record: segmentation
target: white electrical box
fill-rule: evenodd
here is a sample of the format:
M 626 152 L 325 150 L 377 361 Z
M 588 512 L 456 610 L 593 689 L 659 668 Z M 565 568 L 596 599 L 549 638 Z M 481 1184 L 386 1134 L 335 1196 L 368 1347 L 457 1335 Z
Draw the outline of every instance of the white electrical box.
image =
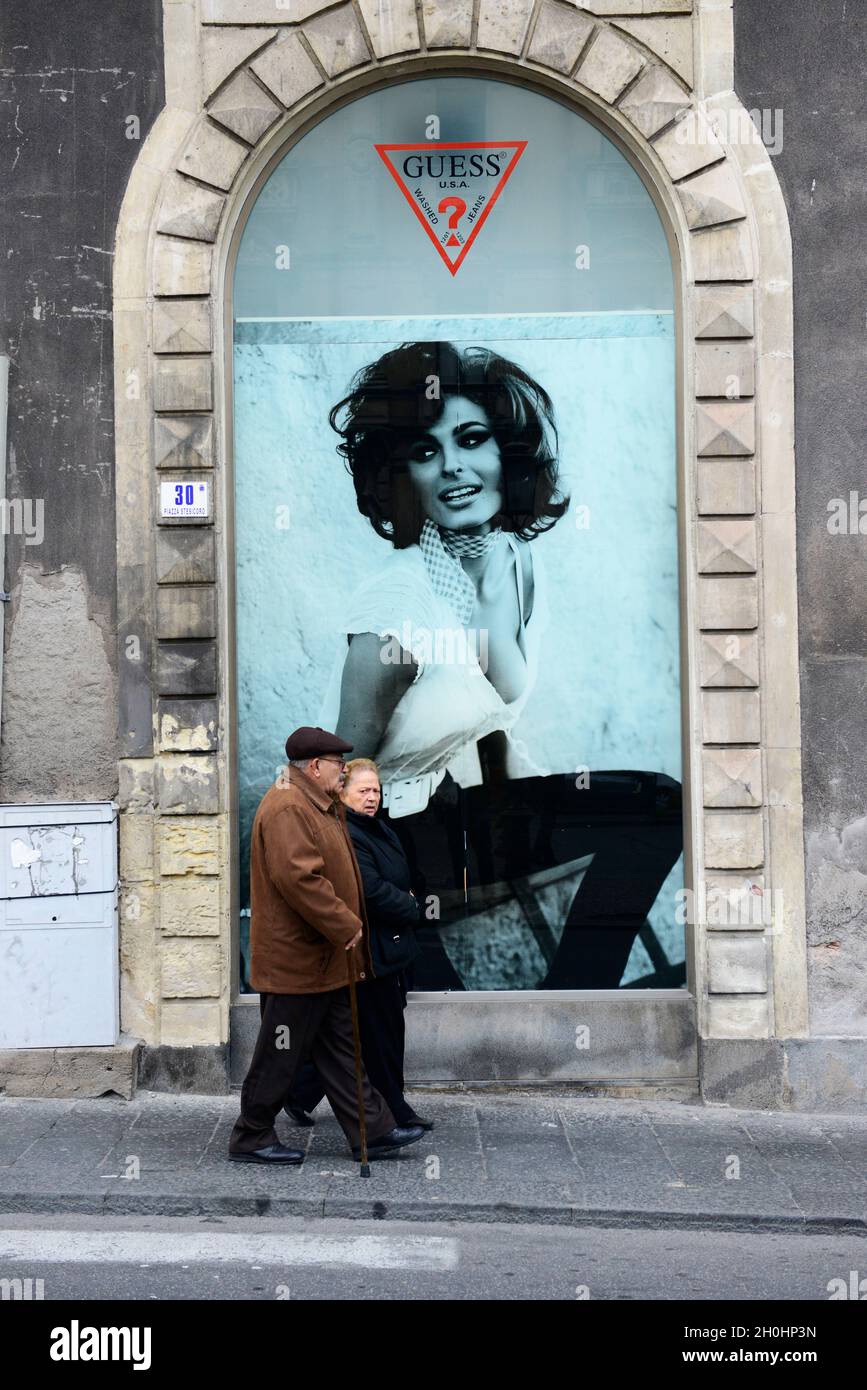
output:
M 0 806 L 0 1048 L 25 1048 L 116 1044 L 119 1033 L 118 895 L 117 805 L 113 802 Z

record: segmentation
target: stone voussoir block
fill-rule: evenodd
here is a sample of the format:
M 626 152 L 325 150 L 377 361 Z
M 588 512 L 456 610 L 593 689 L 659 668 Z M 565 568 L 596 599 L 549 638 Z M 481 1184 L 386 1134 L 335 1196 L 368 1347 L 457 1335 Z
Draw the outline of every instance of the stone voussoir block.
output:
M 702 741 L 707 744 L 759 744 L 761 735 L 760 702 L 758 690 L 749 689 L 728 688 L 724 689 L 703 689 L 702 694 Z
M 217 877 L 223 869 L 223 860 L 219 817 L 164 817 L 156 821 L 159 871 L 161 876 L 171 877 L 187 875 L 209 877 Z
M 269 41 L 276 37 L 278 29 L 221 26 L 217 28 L 203 27 L 201 38 L 201 57 L 204 93 L 206 97 L 212 93 L 234 72 Z M 276 7 L 272 13 L 277 15 Z
M 758 626 L 758 583 L 755 575 L 727 575 L 718 576 L 710 575 L 699 577 L 698 590 L 699 623 L 702 630 L 753 629 Z
M 694 83 L 693 49 L 694 45 L 693 22 L 690 17 L 680 17 L 676 13 L 670 17 L 646 17 L 646 10 L 642 17 L 619 17 L 614 20 L 616 26 L 652 52 L 691 88 Z
M 422 0 L 422 19 L 427 48 L 469 48 L 471 43 L 474 0 Z
M 689 240 L 689 255 L 691 260 L 693 277 L 696 282 L 729 281 L 750 281 L 754 279 L 754 262 L 752 246 L 747 221 L 737 222 L 707 229 L 700 228 L 693 231 Z
M 704 806 L 710 808 L 719 809 L 760 807 L 762 802 L 761 750 L 755 747 L 741 748 L 736 747 L 714 748 L 705 747 L 702 752 Z
M 213 585 L 190 586 L 166 586 L 156 589 L 156 636 L 162 639 L 191 639 L 216 637 L 216 593 Z
M 754 632 L 720 633 L 702 632 L 700 643 L 700 657 L 701 683 L 703 687 L 748 688 L 759 686 L 758 635 Z
M 697 341 L 695 345 L 695 389 L 697 397 L 735 399 L 754 397 L 755 392 L 755 357 L 753 343 L 748 341 L 728 342 Z
M 306 22 L 303 30 L 304 36 L 315 56 L 328 76 L 332 79 L 371 61 L 371 55 L 354 9 L 350 3 L 319 15 Z
M 415 0 L 358 0 L 363 20 L 376 56 L 381 59 L 396 54 L 417 51 L 421 46 Z
M 696 425 L 697 445 L 699 457 L 722 457 L 745 456 L 754 454 L 756 441 L 755 416 L 755 403 L 751 400 L 745 401 L 727 400 L 699 402 L 696 407 Z
M 712 933 L 706 939 L 708 974 L 708 988 L 710 993 L 727 995 L 742 994 L 764 995 L 768 987 L 767 954 L 765 941 L 761 933 Z
M 288 31 L 283 34 L 250 64 L 251 71 L 286 108 L 293 106 L 323 84 L 323 77 L 295 31 Z
M 212 699 L 160 699 L 158 709 L 159 746 L 161 751 L 176 752 L 205 752 L 218 748 L 218 712 L 217 701 Z
M 212 247 L 208 242 L 158 235 L 155 240 L 152 271 L 152 291 L 157 296 L 197 296 L 209 294 L 212 262 Z
M 203 117 L 191 133 L 177 164 L 178 171 L 225 191 L 230 189 L 248 153 L 248 148 Z
M 213 416 L 208 414 L 194 414 L 180 417 L 156 416 L 154 420 L 154 462 L 157 469 L 174 469 L 186 472 L 192 469 L 211 469 L 214 464 Z
M 248 72 L 242 71 L 223 89 L 209 107 L 208 112 L 210 118 L 250 145 L 255 145 L 283 114 L 282 108 L 253 78 Z
M 690 109 L 690 97 L 666 69 L 653 63 L 639 78 L 619 103 L 619 108 L 629 121 L 649 140 L 673 122 L 686 116 Z
M 703 574 L 720 574 L 755 573 L 757 568 L 757 525 L 753 518 L 729 518 L 718 517 L 698 521 L 698 547 L 699 571 Z
M 729 160 L 725 160 L 677 185 L 677 192 L 683 206 L 688 225 L 692 230 L 737 221 L 746 216 L 745 202 L 734 164 Z
M 174 236 L 188 238 L 208 243 L 214 242 L 226 200 L 224 196 L 174 172 L 167 178 L 157 225 L 157 231 Z M 207 279 L 211 272 L 209 260 Z
M 188 528 L 158 528 L 156 535 L 156 578 L 158 584 L 193 584 L 214 582 L 216 576 L 216 546 L 213 528 L 196 527 Z
M 697 339 L 745 339 L 754 337 L 754 291 L 750 284 L 733 286 L 705 284 L 695 286 L 693 302 L 695 314 L 695 335 Z
M 749 457 L 718 460 L 699 459 L 697 470 L 697 507 L 700 515 L 740 515 L 756 513 L 756 475 L 754 459 Z
M 613 105 L 646 64 L 646 59 L 631 43 L 611 29 L 599 27 L 575 74 L 575 80 Z
M 167 412 L 190 411 L 209 411 L 213 406 L 211 357 L 159 357 L 155 359 L 153 386 L 154 410 Z
M 161 755 L 157 761 L 157 788 L 160 813 L 175 815 L 210 815 L 219 812 L 219 780 L 217 758 L 212 754 L 197 754 L 170 753 Z
M 699 108 L 689 107 L 676 123 L 654 138 L 653 146 L 671 179 L 676 181 L 684 179 L 724 159 L 725 151 L 709 121 Z
M 159 695 L 191 696 L 215 694 L 217 690 L 217 650 L 215 641 L 158 642 L 155 680 L 156 690 Z
M 170 298 L 154 300 L 152 320 L 152 349 L 154 353 L 198 353 L 211 351 L 211 324 L 209 299 Z
M 707 810 L 703 818 L 704 838 L 704 864 L 711 869 L 750 869 L 760 867 L 764 861 L 764 840 L 762 814 L 757 811 L 732 812 Z
M 219 997 L 222 983 L 222 954 L 220 942 L 214 939 L 170 938 L 164 937 L 162 941 L 161 960 L 161 991 L 163 998 L 188 998 Z
M 220 935 L 220 884 L 218 879 L 197 878 L 193 879 L 180 877 L 173 879 L 167 878 L 160 884 L 159 901 L 159 917 L 161 933 L 165 936 L 180 937 L 211 937 Z
M 478 15 L 477 46 L 482 49 L 517 55 L 521 53 L 534 7 L 534 0 L 510 0 L 509 4 L 501 0 L 480 0 Z
M 528 60 L 562 73 L 570 73 L 594 30 L 594 23 L 581 13 L 566 10 L 554 0 L 544 0 L 539 10 L 527 53 Z

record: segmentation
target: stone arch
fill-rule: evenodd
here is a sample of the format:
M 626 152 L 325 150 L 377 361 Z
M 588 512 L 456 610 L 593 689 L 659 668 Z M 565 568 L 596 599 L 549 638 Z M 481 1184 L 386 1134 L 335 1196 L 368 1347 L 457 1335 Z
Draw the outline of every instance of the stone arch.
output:
M 795 555 L 791 250 L 785 206 L 770 160 L 732 89 L 731 10 L 702 0 L 670 0 L 645 17 L 640 0 L 588 0 L 579 7 L 556 0 L 341 0 L 200 0 L 165 0 L 167 102 L 134 167 L 119 220 L 114 284 L 119 650 L 121 696 L 122 1026 L 152 1045 L 221 1049 L 228 1036 L 231 929 L 231 569 L 227 557 L 227 415 L 223 355 L 223 304 L 233 229 L 262 169 L 298 129 L 365 84 L 440 70 L 515 77 L 566 98 L 603 124 L 630 154 L 654 192 L 679 252 L 681 309 L 680 418 L 686 772 L 691 792 L 691 881 L 739 902 L 764 904 L 764 913 L 693 924 L 689 932 L 690 979 L 701 1038 L 766 1038 L 804 1034 L 807 1020 Z M 211 513 L 195 523 L 159 520 L 159 483 L 181 476 L 211 480 Z

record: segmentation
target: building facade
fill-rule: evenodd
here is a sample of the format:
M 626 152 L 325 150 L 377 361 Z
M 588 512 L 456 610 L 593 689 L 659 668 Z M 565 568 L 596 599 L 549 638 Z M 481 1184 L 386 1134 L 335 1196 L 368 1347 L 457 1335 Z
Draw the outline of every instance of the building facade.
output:
M 544 988 L 463 971 L 464 988 L 419 988 L 410 1000 L 410 1076 L 422 1082 L 562 1083 L 662 1094 L 698 1090 L 711 1102 L 804 1108 L 856 1109 L 867 1096 L 867 883 L 863 687 L 864 471 L 856 384 L 863 352 L 854 192 L 860 131 L 844 101 L 863 74 L 863 21 L 841 9 L 739 0 L 382 0 L 174 0 L 113 8 L 110 20 L 83 0 L 48 24 L 37 2 L 4 21 L 9 196 L 4 210 L 6 347 L 10 360 L 6 497 L 44 504 L 44 526 L 7 525 L 1 795 L 5 804 L 118 802 L 120 1039 L 114 1049 L 8 1049 L 2 1056 L 10 1092 L 226 1086 L 241 1075 L 259 1011 L 243 980 L 245 739 L 259 708 L 251 698 L 266 645 L 244 645 L 258 599 L 246 580 L 263 543 L 250 540 L 248 478 L 266 408 L 243 363 L 315 341 L 298 322 L 453 315 L 440 336 L 482 335 L 481 318 L 540 315 L 585 316 L 568 341 L 606 336 L 586 315 L 656 315 L 670 351 L 670 402 L 651 394 L 641 357 L 617 359 L 618 409 L 639 425 L 671 406 L 672 586 L 679 764 L 652 763 L 682 786 L 682 975 L 619 973 L 599 989 L 567 976 Z M 654 216 L 671 298 L 587 299 L 581 261 L 599 265 L 599 241 L 636 219 L 623 264 L 635 268 L 652 233 L 638 202 Z M 591 235 L 574 209 L 537 207 L 529 195 L 536 110 L 552 165 L 577 171 L 581 141 L 612 176 L 580 183 L 600 204 Z M 460 152 L 516 147 L 488 223 L 470 233 Z M 445 157 L 457 191 L 437 212 L 448 224 L 426 240 L 424 169 L 440 191 Z M 385 168 L 373 195 L 365 158 L 428 145 L 437 163 Z M 287 714 L 316 662 L 302 641 L 281 670 Z M 291 595 L 317 588 L 289 516 Z M 281 288 L 249 297 L 263 237 Z M 348 163 L 328 186 L 327 161 L 345 148 L 360 162 L 357 193 L 345 197 Z M 304 237 L 318 237 L 329 267 L 305 281 Z M 571 240 L 561 268 L 543 235 L 561 219 Z M 286 198 L 319 220 L 297 225 L 275 194 L 285 170 Z M 490 341 L 532 339 L 522 320 L 490 331 Z M 303 355 L 285 417 L 306 388 Z M 418 94 L 418 129 L 396 116 Z M 624 641 L 624 666 L 651 660 Z M 522 186 L 537 218 L 520 224 Z M 624 545 L 611 573 L 634 563 Z M 526 920 L 548 912 L 540 895 Z

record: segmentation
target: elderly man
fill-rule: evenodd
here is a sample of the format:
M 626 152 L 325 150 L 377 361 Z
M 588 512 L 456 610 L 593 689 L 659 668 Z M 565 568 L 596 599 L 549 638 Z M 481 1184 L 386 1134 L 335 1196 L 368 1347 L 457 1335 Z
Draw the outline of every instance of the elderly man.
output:
M 304 1152 L 280 1144 L 274 1126 L 300 1065 L 309 1056 L 320 1073 L 328 1099 L 355 1155 L 360 1151 L 354 1049 L 348 988 L 350 951 L 359 981 L 371 972 L 361 881 L 339 797 L 344 778 L 344 756 L 353 746 L 320 728 L 302 727 L 287 739 L 288 778 L 268 789 L 254 819 L 251 846 L 251 983 L 260 993 L 261 1025 L 252 1061 L 241 1090 L 241 1112 L 229 1139 L 229 1156 L 233 1161 L 300 1165 Z M 369 1158 L 384 1157 L 423 1137 L 421 1127 L 398 1128 L 389 1107 L 363 1076 L 363 1090 Z

